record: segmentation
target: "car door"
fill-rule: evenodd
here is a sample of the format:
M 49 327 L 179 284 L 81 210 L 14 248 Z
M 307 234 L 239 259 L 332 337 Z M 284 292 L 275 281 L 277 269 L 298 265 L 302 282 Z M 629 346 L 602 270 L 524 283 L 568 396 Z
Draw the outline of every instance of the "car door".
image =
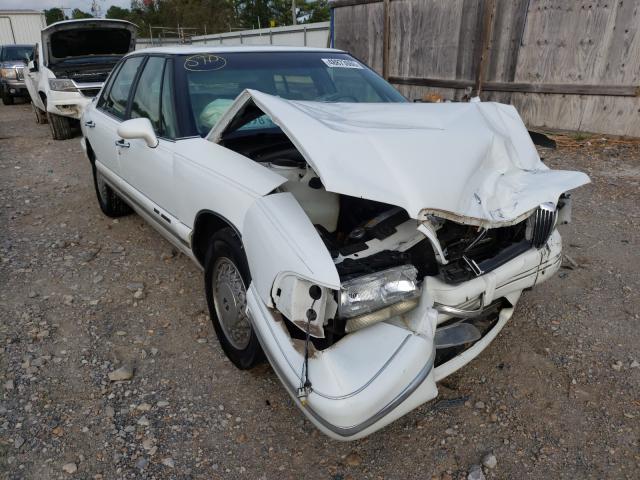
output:
M 145 118 L 149 119 L 158 138 L 158 145 L 154 148 L 150 148 L 143 139 L 133 139 L 125 141 L 119 146 L 122 177 L 136 190 L 165 212 L 176 217 L 173 170 L 175 138 L 175 112 L 173 98 L 173 59 L 162 56 L 150 56 L 146 62 L 140 75 L 132 97 L 128 119 Z M 166 221 L 161 212 L 154 212 Z
M 131 90 L 144 59 L 144 56 L 134 56 L 126 59 L 111 76 L 104 88 L 94 108 L 88 109 L 83 117 L 85 135 L 96 156 L 96 160 L 105 166 L 112 172 L 120 176 L 122 175 L 119 158 L 120 148 L 115 145 L 118 140 L 117 129 L 121 122 L 125 120 L 127 112 L 127 108 Z

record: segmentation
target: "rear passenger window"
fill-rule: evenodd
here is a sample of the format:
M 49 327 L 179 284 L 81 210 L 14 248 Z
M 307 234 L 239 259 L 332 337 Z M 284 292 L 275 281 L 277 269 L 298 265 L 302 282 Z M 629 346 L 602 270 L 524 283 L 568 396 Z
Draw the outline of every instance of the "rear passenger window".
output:
M 125 117 L 130 90 L 138 70 L 142 62 L 143 56 L 129 58 L 125 61 L 117 74 L 109 91 L 106 96 L 102 105 L 97 105 L 103 109 L 103 110 L 120 119 L 124 119 Z
M 148 118 L 157 134 L 161 131 L 160 110 L 161 88 L 163 79 L 163 72 L 165 61 L 163 57 L 150 57 L 146 64 L 138 82 L 135 94 L 132 102 L 130 118 Z

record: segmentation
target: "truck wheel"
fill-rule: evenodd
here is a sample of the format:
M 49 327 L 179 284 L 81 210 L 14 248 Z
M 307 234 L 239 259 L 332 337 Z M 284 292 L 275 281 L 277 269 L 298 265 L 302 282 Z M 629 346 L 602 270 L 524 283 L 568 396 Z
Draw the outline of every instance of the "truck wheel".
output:
M 205 262 L 205 293 L 211 319 L 221 346 L 227 356 L 236 367 L 243 370 L 251 368 L 263 360 L 264 355 L 249 317 L 246 311 L 246 287 L 250 285 L 251 279 L 245 254 L 241 242 L 232 228 L 224 228 L 212 236 Z
M 94 184 L 99 205 L 103 213 L 109 217 L 116 218 L 130 214 L 132 211 L 131 207 L 120 198 L 115 192 L 105 181 L 101 173 L 92 164 Z
M 72 138 L 74 133 L 72 128 L 71 121 L 69 118 L 47 112 L 47 116 L 53 140 L 64 140 Z
M 31 104 L 35 114 L 36 118 L 36 123 L 39 124 L 44 124 L 48 122 L 46 112 L 43 111 L 36 106 L 32 102 Z
M 6 94 L 2 96 L 2 103 L 5 105 L 13 105 L 14 103 L 14 97 L 13 97 L 8 94 Z

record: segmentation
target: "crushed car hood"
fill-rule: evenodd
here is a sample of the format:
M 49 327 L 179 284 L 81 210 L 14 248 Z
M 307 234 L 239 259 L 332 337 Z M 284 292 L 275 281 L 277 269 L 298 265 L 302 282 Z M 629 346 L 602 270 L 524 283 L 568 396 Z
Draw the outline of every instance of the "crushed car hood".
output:
M 431 214 L 472 225 L 492 226 L 515 223 L 544 202 L 556 204 L 560 194 L 589 182 L 589 178 L 584 173 L 549 169 L 541 160 L 522 120 L 513 106 L 489 102 L 427 104 L 421 103 L 325 103 L 287 100 L 253 90 L 245 90 L 218 121 L 209 134 L 208 139 L 218 143 L 229 126 L 249 106 L 254 104 L 280 127 L 320 177 L 325 188 L 329 191 L 391 204 L 404 208 L 412 218 L 422 219 Z

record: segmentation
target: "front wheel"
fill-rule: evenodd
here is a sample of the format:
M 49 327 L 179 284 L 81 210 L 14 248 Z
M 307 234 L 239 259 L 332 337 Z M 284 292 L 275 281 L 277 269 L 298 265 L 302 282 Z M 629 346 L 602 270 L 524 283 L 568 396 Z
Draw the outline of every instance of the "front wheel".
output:
M 72 119 L 59 115 L 53 114 L 48 112 L 47 114 L 48 122 L 50 126 L 51 133 L 54 140 L 64 140 L 72 138 L 74 134 L 74 131 L 72 125 Z
M 2 103 L 5 105 L 13 105 L 14 103 L 14 97 L 10 96 L 8 93 L 2 96 Z
M 37 124 L 46 124 L 48 121 L 46 112 L 40 109 L 32 102 L 31 104 L 35 114 Z
M 131 213 L 132 211 L 131 207 L 120 198 L 115 192 L 106 182 L 101 174 L 93 164 L 92 166 L 95 190 L 99 205 L 103 213 L 109 217 L 114 218 L 120 217 Z
M 247 262 L 243 247 L 236 233 L 230 228 L 225 228 L 213 235 L 210 244 L 205 263 L 205 292 L 211 318 L 219 341 L 225 353 L 234 365 L 240 369 L 250 369 L 263 360 L 264 355 L 247 312 L 246 290 L 251 281 Z

